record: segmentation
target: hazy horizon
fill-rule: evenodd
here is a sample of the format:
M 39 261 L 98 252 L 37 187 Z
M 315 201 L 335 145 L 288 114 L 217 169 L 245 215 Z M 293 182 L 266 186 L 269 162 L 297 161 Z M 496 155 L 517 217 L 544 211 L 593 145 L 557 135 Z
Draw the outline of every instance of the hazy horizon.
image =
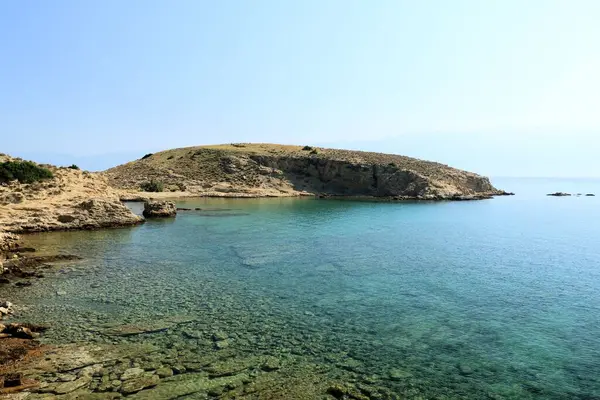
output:
M 75 163 L 88 170 L 102 170 L 161 150 L 205 144 L 241 142 L 285 143 L 392 153 L 435 161 L 489 176 L 600 177 L 600 113 L 596 112 L 600 99 L 600 51 L 597 44 L 600 37 L 600 2 L 590 0 L 477 2 L 473 0 L 416 2 L 384 0 L 376 3 L 343 0 L 291 2 L 266 1 L 226 3 L 141 1 L 82 2 L 61 0 L 54 2 L 7 2 L 0 5 L 0 42 L 4 56 L 0 68 L 0 152 L 38 161 L 64 165 Z

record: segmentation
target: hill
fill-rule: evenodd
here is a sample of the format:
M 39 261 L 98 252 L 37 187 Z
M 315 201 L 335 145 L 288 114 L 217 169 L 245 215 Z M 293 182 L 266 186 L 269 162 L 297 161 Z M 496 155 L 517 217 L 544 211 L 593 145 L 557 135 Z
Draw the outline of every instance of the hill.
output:
M 150 182 L 159 183 L 166 191 L 208 196 L 232 196 L 249 197 L 312 194 L 336 196 L 365 196 L 428 200 L 484 198 L 505 193 L 494 188 L 488 178 L 441 164 L 398 155 L 291 145 L 237 143 L 182 148 L 163 151 L 145 156 L 141 159 L 109 169 L 105 173 L 111 186 L 129 191 L 139 191 Z

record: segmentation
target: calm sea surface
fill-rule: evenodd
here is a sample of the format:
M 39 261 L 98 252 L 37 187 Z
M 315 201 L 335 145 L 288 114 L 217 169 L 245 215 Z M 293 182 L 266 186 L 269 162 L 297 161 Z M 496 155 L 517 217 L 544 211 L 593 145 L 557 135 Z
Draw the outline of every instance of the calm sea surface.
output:
M 517 196 L 474 202 L 410 203 L 383 203 L 305 199 L 211 199 L 178 201 L 178 207 L 202 207 L 203 211 L 180 212 L 175 220 L 152 221 L 134 228 L 88 232 L 72 232 L 31 235 L 30 242 L 41 250 L 58 249 L 87 258 L 81 265 L 52 273 L 34 286 L 11 293 L 14 301 L 30 308 L 22 314 L 32 321 L 49 322 L 55 327 L 44 336 L 51 343 L 146 341 L 165 347 L 186 346 L 199 353 L 218 352 L 211 338 L 216 330 L 228 337 L 229 352 L 238 351 L 240 357 L 269 354 L 284 360 L 321 366 L 322 378 L 382 388 L 407 398 L 530 399 L 600 399 L 600 197 L 545 197 L 546 192 L 600 193 L 600 181 L 590 180 L 495 179 L 495 186 L 516 192 Z M 100 332 L 103 324 L 156 320 L 175 315 L 194 317 L 196 322 L 164 332 L 129 338 L 114 338 Z

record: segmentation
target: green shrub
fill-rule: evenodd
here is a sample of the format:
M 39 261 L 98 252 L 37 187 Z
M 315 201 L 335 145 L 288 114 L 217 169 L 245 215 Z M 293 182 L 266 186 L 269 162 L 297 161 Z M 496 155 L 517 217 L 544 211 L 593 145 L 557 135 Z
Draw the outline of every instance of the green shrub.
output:
M 140 159 L 145 159 L 150 157 L 154 154 L 153 153 L 149 153 L 145 155 Z
M 397 166 L 394 162 L 390 162 L 388 165 L 388 166 L 393 167 L 397 167 Z
M 304 151 L 310 151 L 314 149 L 310 146 L 305 146 L 301 149 Z
M 318 154 L 318 153 L 317 149 L 312 149 L 309 154 L 314 155 Z
M 163 192 L 164 190 L 164 184 L 161 182 L 154 179 L 152 179 L 148 182 L 145 182 L 140 185 L 140 187 L 143 191 L 148 192 Z
M 70 168 L 68 169 L 80 170 L 80 169 L 77 165 L 73 164 L 67 168 Z
M 17 180 L 22 183 L 30 183 L 53 178 L 52 172 L 48 168 L 41 167 L 34 163 L 29 161 L 8 161 L 0 164 L 0 182 L 8 182 L 13 180 Z
M 174 158 L 174 155 L 170 155 L 167 159 L 170 160 Z

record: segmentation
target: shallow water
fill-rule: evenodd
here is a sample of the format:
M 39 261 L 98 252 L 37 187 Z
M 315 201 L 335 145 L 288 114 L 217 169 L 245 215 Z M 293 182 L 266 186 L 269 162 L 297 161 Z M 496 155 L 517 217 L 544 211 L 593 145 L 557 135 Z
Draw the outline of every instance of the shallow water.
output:
M 382 387 L 409 398 L 600 399 L 600 197 L 552 198 L 544 195 L 555 190 L 600 194 L 599 181 L 498 180 L 498 187 L 517 192 L 517 196 L 475 202 L 415 203 L 381 203 L 304 199 L 207 199 L 178 201 L 178 207 L 203 208 L 199 211 L 181 211 L 175 220 L 152 221 L 134 228 L 88 232 L 69 232 L 33 235 L 29 239 L 34 248 L 83 255 L 87 260 L 76 266 L 64 266 L 31 287 L 10 293 L 16 302 L 30 307 L 21 314 L 34 322 L 52 322 L 54 328 L 44 336 L 51 343 L 145 341 L 169 348 L 182 341 L 199 353 L 217 352 L 211 339 L 216 331 L 225 333 L 233 349 L 243 356 L 269 354 L 280 358 L 295 357 L 324 367 L 324 376 Z M 125 338 L 108 336 L 101 329 L 106 324 L 159 320 L 170 315 L 187 316 L 195 321 L 163 333 Z

